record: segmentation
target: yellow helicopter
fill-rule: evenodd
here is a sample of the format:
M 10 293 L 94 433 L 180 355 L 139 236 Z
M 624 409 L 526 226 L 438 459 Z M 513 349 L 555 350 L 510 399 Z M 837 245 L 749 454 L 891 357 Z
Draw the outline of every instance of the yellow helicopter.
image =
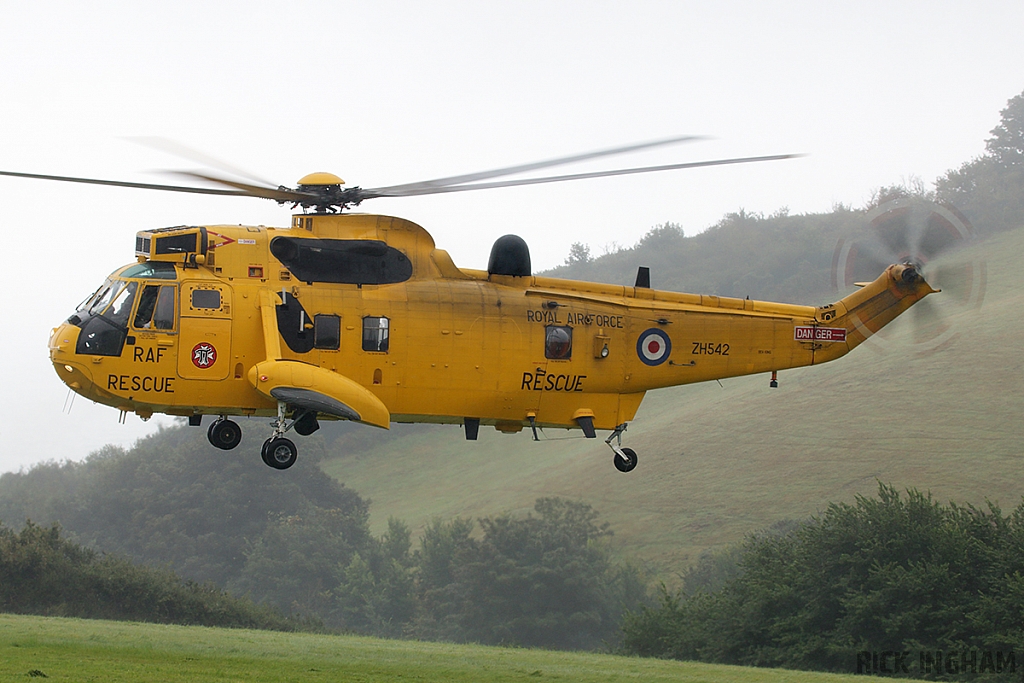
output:
M 632 287 L 533 276 L 527 244 L 514 234 L 496 240 L 485 271 L 459 268 L 422 227 L 400 217 L 344 212 L 368 199 L 452 192 L 667 170 L 784 159 L 795 155 L 738 158 L 527 179 L 479 182 L 510 174 L 693 139 L 679 137 L 485 172 L 372 189 L 348 187 L 337 176 L 319 172 L 302 178 L 295 189 L 240 182 L 208 174 L 186 174 L 229 187 L 205 188 L 4 172 L 0 175 L 220 195 L 262 197 L 303 208 L 286 227 L 207 225 L 144 230 L 135 235 L 136 262 L 118 269 L 49 337 L 49 354 L 59 378 L 81 396 L 145 418 L 157 413 L 188 417 L 189 425 L 200 426 L 204 415 L 217 416 L 207 429 L 211 444 L 226 451 L 239 445 L 242 430 L 230 416 L 273 416 L 273 434 L 262 447 L 262 460 L 273 468 L 285 470 L 296 461 L 297 448 L 285 433 L 312 434 L 322 419 L 348 420 L 387 429 L 391 422 L 462 424 L 467 439 L 475 440 L 482 424 L 506 433 L 539 428 L 579 428 L 588 439 L 606 429 L 616 468 L 627 473 L 638 464 L 635 450 L 622 446 L 622 435 L 649 389 L 768 372 L 774 387 L 778 370 L 823 363 L 844 355 L 933 290 L 913 262 L 891 264 L 877 279 L 834 304 L 814 307 L 652 290 L 649 271 L 641 266 Z

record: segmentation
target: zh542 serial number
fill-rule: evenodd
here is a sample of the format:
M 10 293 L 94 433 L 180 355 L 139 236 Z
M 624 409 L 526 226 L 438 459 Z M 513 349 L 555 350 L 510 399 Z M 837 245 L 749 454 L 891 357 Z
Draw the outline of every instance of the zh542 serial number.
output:
M 693 342 L 692 355 L 716 355 L 729 356 L 730 345 L 726 343 L 711 343 Z

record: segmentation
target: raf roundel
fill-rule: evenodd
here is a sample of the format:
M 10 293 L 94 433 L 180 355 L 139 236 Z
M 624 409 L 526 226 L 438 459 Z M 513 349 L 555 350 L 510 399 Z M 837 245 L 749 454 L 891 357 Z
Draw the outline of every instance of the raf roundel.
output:
M 215 347 L 207 342 L 200 342 L 193 347 L 192 352 L 192 361 L 195 366 L 201 369 L 206 369 L 212 366 L 216 360 L 217 354 Z
M 671 350 L 671 341 L 667 333 L 659 329 L 651 328 L 640 334 L 637 343 L 637 354 L 641 361 L 650 366 L 656 366 L 665 362 L 669 357 Z

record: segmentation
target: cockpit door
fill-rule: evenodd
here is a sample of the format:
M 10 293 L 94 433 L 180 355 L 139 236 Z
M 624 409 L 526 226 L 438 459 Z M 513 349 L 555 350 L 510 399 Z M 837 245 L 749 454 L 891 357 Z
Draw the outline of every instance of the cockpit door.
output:
M 221 380 L 227 378 L 231 364 L 230 330 L 231 324 L 231 289 L 223 283 L 206 281 L 187 281 L 182 283 L 179 326 L 178 375 L 183 378 L 190 379 Z
M 148 282 L 140 285 L 141 289 L 127 339 L 127 344 L 135 372 L 131 380 L 139 383 L 144 391 L 169 391 L 170 383 L 166 378 L 175 376 L 177 329 L 176 299 L 178 286 L 172 283 Z

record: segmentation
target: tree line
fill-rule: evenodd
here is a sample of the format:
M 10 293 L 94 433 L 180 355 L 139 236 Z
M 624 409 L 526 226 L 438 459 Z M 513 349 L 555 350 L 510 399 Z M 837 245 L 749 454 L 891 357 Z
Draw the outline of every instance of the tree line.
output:
M 953 207 L 963 215 L 981 237 L 1021 226 L 1024 218 L 1024 92 L 1009 100 L 986 143 L 986 152 L 935 179 L 931 190 L 919 178 L 878 188 L 861 209 L 837 203 L 829 213 L 793 215 L 784 207 L 770 215 L 738 209 L 704 231 L 686 236 L 680 222 L 668 222 L 654 227 L 632 247 L 610 246 L 604 254 L 594 257 L 589 246 L 579 243 L 572 245 L 564 264 L 543 274 L 552 276 L 628 285 L 634 284 L 638 264 L 650 267 L 653 287 L 661 289 L 806 304 L 819 302 L 818 297 L 831 290 L 833 254 L 839 239 L 861 239 L 871 234 L 865 214 L 889 200 L 910 195 Z
M 277 613 L 335 630 L 376 635 L 591 650 L 617 642 L 622 614 L 647 597 L 639 568 L 613 560 L 608 541 L 612 532 L 587 503 L 553 498 L 541 499 L 526 517 L 503 514 L 481 519 L 434 520 L 424 531 L 415 549 L 408 525 L 394 518 L 382 536 L 370 534 L 367 500 L 323 473 L 316 464 L 316 436 L 304 458 L 280 477 L 255 460 L 232 457 L 211 448 L 200 431 L 182 426 L 163 430 L 126 450 L 109 446 L 81 463 L 43 463 L 26 472 L 0 475 L 0 520 L 11 526 L 29 519 L 48 525 L 59 522 L 66 538 L 30 523 L 19 535 L 6 528 L 8 537 L 34 539 L 45 532 L 49 545 L 69 554 L 81 553 L 87 577 L 113 567 L 122 575 L 137 563 L 160 568 L 162 584 L 225 598 L 239 595 Z M 60 607 L 66 602 L 59 581 L 41 584 L 39 595 L 53 593 L 49 608 L 42 598 L 29 603 L 17 602 L 16 590 L 0 601 L 0 609 L 86 615 L 118 614 L 141 619 L 145 608 L 116 612 L 87 590 L 76 591 L 97 603 L 95 609 Z M 0 547 L 0 567 L 10 550 L 18 544 Z M 35 568 L 18 575 L 26 582 Z M 267 624 L 292 624 L 283 617 Z

